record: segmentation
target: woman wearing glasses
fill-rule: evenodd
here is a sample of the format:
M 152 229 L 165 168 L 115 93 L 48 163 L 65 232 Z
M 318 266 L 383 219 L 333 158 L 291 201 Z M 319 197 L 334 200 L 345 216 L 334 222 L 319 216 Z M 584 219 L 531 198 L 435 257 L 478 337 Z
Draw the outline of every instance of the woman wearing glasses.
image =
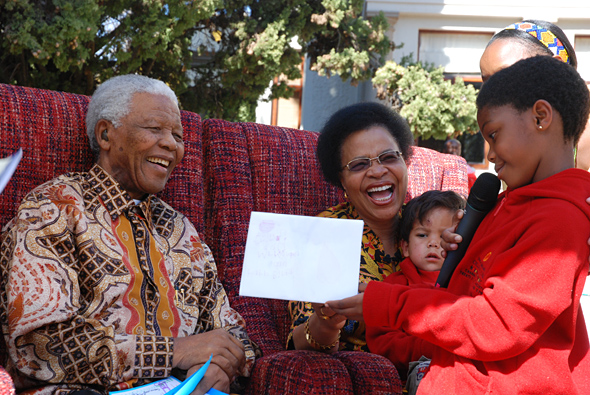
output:
M 413 136 L 406 121 L 392 109 L 378 103 L 360 103 L 342 109 L 333 114 L 320 133 L 317 148 L 317 154 L 325 179 L 345 191 L 346 202 L 322 212 L 320 216 L 337 218 L 360 219 L 364 221 L 360 270 L 360 284 L 373 280 L 381 281 L 386 276 L 397 270 L 403 258 L 398 249 L 398 244 L 395 238 L 395 222 L 406 196 L 408 179 L 406 161 L 410 158 Z M 288 340 L 288 349 L 313 350 L 330 353 L 341 350 L 354 351 L 368 351 L 365 339 L 365 328 L 363 323 L 346 319 L 320 304 L 293 301 L 289 305 L 292 321 L 292 330 Z

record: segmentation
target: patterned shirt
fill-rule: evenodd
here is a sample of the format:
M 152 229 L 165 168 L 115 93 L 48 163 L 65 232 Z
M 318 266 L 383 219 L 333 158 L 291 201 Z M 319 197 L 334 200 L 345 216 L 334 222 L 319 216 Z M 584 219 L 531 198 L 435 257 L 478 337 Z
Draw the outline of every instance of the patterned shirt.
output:
M 361 259 L 360 264 L 359 283 L 367 283 L 371 281 L 381 281 L 388 275 L 399 270 L 399 265 L 403 258 L 399 250 L 393 257 L 385 253 L 382 243 L 375 233 L 365 224 L 362 238 Z M 347 320 L 341 331 L 339 350 L 354 351 L 369 351 L 365 339 L 365 324 L 354 320 Z M 289 308 L 292 324 L 291 329 L 287 342 L 287 349 L 294 349 L 294 344 L 292 340 L 292 333 L 294 328 L 306 322 L 315 311 L 310 302 L 290 301 Z M 361 219 L 353 206 L 349 203 L 345 202 L 322 212 L 317 216 L 324 217 L 350 219 Z
M 224 328 L 243 343 L 248 363 L 241 374 L 248 375 L 255 358 L 254 346 L 246 335 L 242 317 L 229 306 L 228 299 L 219 279 L 211 253 L 187 218 L 156 197 L 150 196 L 138 204 L 97 164 L 88 173 L 69 173 L 39 186 L 27 195 L 19 207 L 17 215 L 4 229 L 0 257 L 0 319 L 10 358 L 6 367 L 14 379 L 18 391 L 36 389 L 40 393 L 57 393 L 87 387 L 103 392 L 136 386 L 172 375 L 173 338 Z

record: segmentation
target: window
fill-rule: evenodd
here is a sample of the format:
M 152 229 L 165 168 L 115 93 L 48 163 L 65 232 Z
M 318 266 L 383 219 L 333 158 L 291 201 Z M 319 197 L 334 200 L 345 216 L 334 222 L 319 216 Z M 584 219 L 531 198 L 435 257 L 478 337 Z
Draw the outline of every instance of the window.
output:
M 445 78 L 452 79 L 460 77 L 467 83 L 471 84 L 479 90 L 481 83 L 479 61 L 487 44 L 494 34 L 488 33 L 457 31 L 419 31 L 419 53 L 418 60 L 427 63 L 432 63 L 436 66 L 444 66 Z M 486 156 L 486 144 L 480 133 L 471 135 L 466 133 L 456 138 L 462 143 L 462 155 L 468 163 L 477 168 L 487 168 L 488 164 Z M 430 139 L 425 141 L 419 140 L 418 145 L 437 150 L 443 152 L 444 142 Z
M 420 31 L 419 36 L 419 51 L 418 60 L 423 62 L 434 63 L 435 66 L 444 66 L 445 73 L 475 75 L 479 76 L 480 72 L 479 65 L 479 60 L 488 42 L 494 34 L 492 33 L 460 32 L 436 31 Z
M 590 36 L 576 36 L 574 41 L 574 45 L 578 63 L 577 69 L 582 77 L 586 82 L 590 82 Z

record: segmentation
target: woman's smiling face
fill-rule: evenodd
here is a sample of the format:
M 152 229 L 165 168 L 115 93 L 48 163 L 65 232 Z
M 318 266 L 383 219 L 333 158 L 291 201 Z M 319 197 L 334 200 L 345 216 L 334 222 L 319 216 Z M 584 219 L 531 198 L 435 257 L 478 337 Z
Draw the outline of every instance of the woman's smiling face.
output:
M 403 158 L 392 164 L 381 164 L 376 160 L 372 160 L 370 168 L 360 171 L 354 172 L 345 167 L 351 160 L 359 158 L 374 158 L 386 151 L 400 151 L 400 147 L 394 137 L 383 126 L 372 126 L 367 129 L 359 131 L 349 136 L 345 141 L 341 149 L 342 167 L 340 178 L 343 187 L 348 196 L 349 201 L 353 204 L 361 218 L 372 228 L 379 223 L 391 223 L 399 211 L 406 197 L 407 185 L 407 168 Z

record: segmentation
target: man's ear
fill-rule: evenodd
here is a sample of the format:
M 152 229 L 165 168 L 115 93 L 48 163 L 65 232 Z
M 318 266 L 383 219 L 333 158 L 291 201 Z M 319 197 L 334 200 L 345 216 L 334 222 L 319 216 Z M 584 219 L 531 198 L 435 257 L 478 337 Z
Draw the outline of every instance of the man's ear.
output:
M 405 258 L 409 257 L 409 245 L 408 241 L 404 240 L 401 240 L 400 244 L 402 251 L 402 253 Z
M 101 150 L 109 151 L 111 143 L 109 139 L 109 134 L 113 131 L 113 127 L 112 122 L 102 119 L 96 123 L 94 132 L 96 140 Z
M 532 113 L 534 118 L 535 126 L 539 131 L 547 130 L 550 126 L 553 120 L 553 114 L 554 110 L 550 103 L 542 99 L 535 102 L 532 108 Z

